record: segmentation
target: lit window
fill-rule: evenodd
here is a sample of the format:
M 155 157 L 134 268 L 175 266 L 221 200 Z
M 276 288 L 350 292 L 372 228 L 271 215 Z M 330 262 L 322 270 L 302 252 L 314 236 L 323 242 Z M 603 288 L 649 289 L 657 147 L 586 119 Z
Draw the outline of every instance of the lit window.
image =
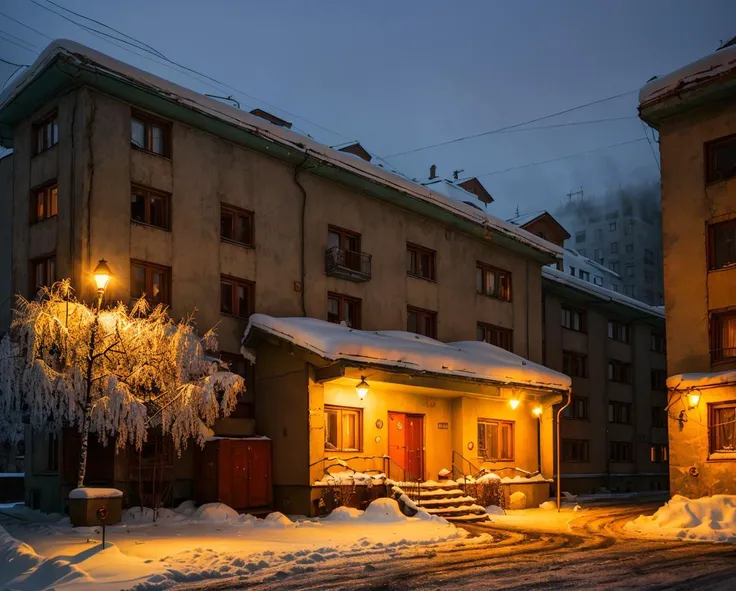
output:
M 511 301 L 511 273 L 482 263 L 476 263 L 476 289 L 477 293 L 507 301 Z
M 42 120 L 34 125 L 35 149 L 36 154 L 40 153 L 56 145 L 59 139 L 58 122 L 56 111 Z
M 510 421 L 504 421 L 479 419 L 477 424 L 478 428 L 478 454 L 484 461 L 499 460 L 514 460 L 514 423 Z
M 221 278 L 221 313 L 241 318 L 247 318 L 253 313 L 254 305 L 254 285 L 252 282 L 223 275 Z
M 325 451 L 360 451 L 362 447 L 362 409 L 324 405 L 324 415 Z
M 58 211 L 58 185 L 54 182 L 38 188 L 32 192 L 31 217 L 31 221 L 35 223 L 57 215 Z
M 221 204 L 221 223 L 220 234 L 222 239 L 228 241 L 247 246 L 253 246 L 253 213 L 249 211 L 223 204 Z

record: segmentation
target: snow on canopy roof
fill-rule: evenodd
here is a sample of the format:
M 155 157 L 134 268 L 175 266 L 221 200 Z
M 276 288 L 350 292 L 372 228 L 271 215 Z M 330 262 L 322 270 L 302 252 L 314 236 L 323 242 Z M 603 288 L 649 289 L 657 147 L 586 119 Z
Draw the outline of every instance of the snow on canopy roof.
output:
M 605 301 L 611 301 L 626 306 L 662 319 L 666 317 L 663 309 L 656 306 L 652 306 L 609 289 L 594 284 L 548 266 L 544 266 L 542 270 L 543 277 L 557 283 L 583 291 L 596 296 Z
M 504 235 L 527 247 L 548 255 L 557 256 L 562 252 L 557 246 L 460 200 L 454 199 L 377 165 L 367 162 L 348 153 L 333 149 L 299 133 L 271 123 L 257 116 L 201 94 L 127 64 L 81 44 L 66 39 L 59 39 L 52 42 L 26 71 L 11 82 L 7 89 L 0 94 L 0 111 L 13 101 L 39 74 L 59 56 L 76 62 L 77 66 L 121 79 L 128 84 L 137 84 L 184 107 L 197 111 L 299 152 L 311 155 L 360 177 L 404 193 L 413 198 L 436 205 L 458 217 Z M 474 195 L 458 188 L 473 199 L 477 199 Z
M 687 373 L 677 374 L 667 378 L 666 383 L 668 389 L 679 390 L 686 390 L 703 387 L 732 386 L 736 386 L 736 370 L 728 370 L 726 371 L 711 373 Z
M 402 331 L 363 331 L 317 319 L 300 317 L 277 318 L 262 314 L 252 314 L 243 339 L 244 344 L 255 329 L 278 337 L 332 361 L 342 360 L 374 365 L 399 368 L 508 385 L 557 390 L 566 392 L 572 383 L 568 376 L 534 363 L 498 347 L 483 342 L 469 341 L 465 342 L 443 343 L 430 338 Z
M 548 213 L 544 210 L 539 210 L 537 211 L 518 215 L 506 220 L 515 225 L 521 226 L 527 223 L 532 221 L 546 213 Z
M 736 67 L 736 44 L 721 49 L 673 72 L 664 76 L 655 78 L 643 86 L 639 93 L 639 101 L 641 105 L 660 99 L 671 94 L 685 90 L 705 82 L 711 82 L 718 78 L 731 73 Z
M 584 270 L 588 270 L 591 272 L 599 271 L 605 275 L 611 275 L 618 279 L 621 278 L 619 274 L 591 259 L 582 255 L 576 249 L 565 248 L 563 259 L 567 264 L 571 263 L 575 263 L 577 268 L 581 268 Z

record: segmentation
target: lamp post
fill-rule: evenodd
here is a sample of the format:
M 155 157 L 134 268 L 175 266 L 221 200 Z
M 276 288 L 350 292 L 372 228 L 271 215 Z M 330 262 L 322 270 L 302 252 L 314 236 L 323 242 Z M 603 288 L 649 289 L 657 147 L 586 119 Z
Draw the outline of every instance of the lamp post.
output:
M 98 300 L 97 301 L 97 311 L 99 314 L 105 290 L 111 278 L 112 273 L 105 259 L 100 259 L 93 272 L 94 279 L 97 289 Z

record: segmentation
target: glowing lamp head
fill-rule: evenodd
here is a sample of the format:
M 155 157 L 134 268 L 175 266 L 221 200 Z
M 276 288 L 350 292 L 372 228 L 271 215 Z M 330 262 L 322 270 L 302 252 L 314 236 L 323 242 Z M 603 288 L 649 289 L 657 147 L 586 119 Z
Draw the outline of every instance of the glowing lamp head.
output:
M 361 376 L 361 380 L 356 386 L 356 391 L 358 396 L 360 400 L 364 400 L 370 389 L 369 384 L 365 380 L 363 376 Z
M 539 417 L 541 416 L 543 412 L 543 408 L 541 406 L 537 405 L 532 410 L 533 415 L 538 418 Z
M 513 398 L 509 400 L 509 404 L 512 409 L 512 410 L 516 410 L 520 404 L 520 400 L 517 398 Z
M 698 406 L 698 404 L 700 400 L 700 393 L 696 392 L 692 392 L 688 394 L 688 399 L 689 407 L 692 409 Z
M 94 278 L 98 291 L 103 292 L 106 288 L 112 276 L 112 272 L 104 259 L 100 259 L 93 272 Z

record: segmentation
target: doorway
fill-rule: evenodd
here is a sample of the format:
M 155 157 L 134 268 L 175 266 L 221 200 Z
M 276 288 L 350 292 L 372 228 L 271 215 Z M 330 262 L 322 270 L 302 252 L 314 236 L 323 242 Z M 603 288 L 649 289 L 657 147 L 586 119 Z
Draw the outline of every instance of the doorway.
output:
M 388 412 L 388 442 L 389 456 L 392 461 L 389 467 L 389 477 L 395 480 L 405 481 L 410 480 L 424 480 L 424 416 L 420 415 L 394 412 Z

